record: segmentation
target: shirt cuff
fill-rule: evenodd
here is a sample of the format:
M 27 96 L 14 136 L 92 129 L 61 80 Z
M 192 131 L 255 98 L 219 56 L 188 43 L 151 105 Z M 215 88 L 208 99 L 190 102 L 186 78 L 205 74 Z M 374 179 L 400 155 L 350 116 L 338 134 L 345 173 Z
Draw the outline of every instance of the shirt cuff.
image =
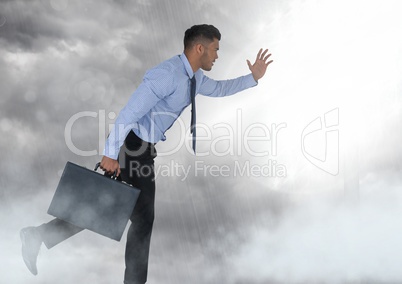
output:
M 107 150 L 105 148 L 103 151 L 103 156 L 109 157 L 110 158 L 116 160 L 118 159 L 118 154 L 115 154 L 111 155 L 105 151 Z
M 119 151 L 119 147 L 116 147 L 116 144 L 114 134 L 115 133 L 111 132 L 108 137 L 106 141 L 104 150 L 103 151 L 103 156 L 109 157 L 110 158 L 116 160 L 118 159 Z M 111 137 L 112 136 L 114 137 Z
M 252 73 L 249 74 L 245 76 L 245 81 L 248 87 L 253 87 L 259 84 L 257 83 L 259 82 L 256 82 L 252 74 Z

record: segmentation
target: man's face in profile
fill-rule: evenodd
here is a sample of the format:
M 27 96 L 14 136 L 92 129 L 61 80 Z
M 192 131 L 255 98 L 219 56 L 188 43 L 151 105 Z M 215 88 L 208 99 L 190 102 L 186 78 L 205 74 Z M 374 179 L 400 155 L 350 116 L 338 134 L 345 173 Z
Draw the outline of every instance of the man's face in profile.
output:
M 218 57 L 219 44 L 219 40 L 215 38 L 212 42 L 205 44 L 203 44 L 203 53 L 201 57 L 201 68 L 206 71 L 210 71 L 212 68 L 213 64 Z

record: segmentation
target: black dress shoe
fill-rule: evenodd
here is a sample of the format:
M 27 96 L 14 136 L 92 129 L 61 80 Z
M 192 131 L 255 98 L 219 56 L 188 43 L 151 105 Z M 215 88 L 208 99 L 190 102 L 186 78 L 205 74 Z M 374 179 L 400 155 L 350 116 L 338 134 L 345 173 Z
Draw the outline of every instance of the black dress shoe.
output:
M 28 268 L 33 275 L 37 275 L 38 274 L 36 263 L 42 241 L 40 234 L 35 227 L 28 227 L 20 230 L 20 236 L 22 244 L 22 256 L 25 263 Z

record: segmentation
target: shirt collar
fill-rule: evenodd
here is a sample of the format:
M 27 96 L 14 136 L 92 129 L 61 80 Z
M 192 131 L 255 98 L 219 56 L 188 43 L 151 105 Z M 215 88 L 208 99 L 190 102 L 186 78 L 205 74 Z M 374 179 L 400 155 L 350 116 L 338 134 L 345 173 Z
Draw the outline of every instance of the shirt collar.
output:
M 186 72 L 190 79 L 191 78 L 194 76 L 194 73 L 190 64 L 186 56 L 183 51 L 183 53 L 179 56 L 184 65 Z

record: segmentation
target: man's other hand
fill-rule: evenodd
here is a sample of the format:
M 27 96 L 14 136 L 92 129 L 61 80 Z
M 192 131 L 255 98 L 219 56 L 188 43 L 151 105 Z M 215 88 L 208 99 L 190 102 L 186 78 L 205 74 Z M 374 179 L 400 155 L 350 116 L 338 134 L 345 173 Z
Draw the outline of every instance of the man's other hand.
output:
M 106 156 L 103 156 L 103 157 L 100 164 L 100 168 L 109 174 L 114 174 L 116 171 L 116 176 L 119 176 L 121 171 L 120 168 L 118 161 L 114 159 L 110 158 Z

